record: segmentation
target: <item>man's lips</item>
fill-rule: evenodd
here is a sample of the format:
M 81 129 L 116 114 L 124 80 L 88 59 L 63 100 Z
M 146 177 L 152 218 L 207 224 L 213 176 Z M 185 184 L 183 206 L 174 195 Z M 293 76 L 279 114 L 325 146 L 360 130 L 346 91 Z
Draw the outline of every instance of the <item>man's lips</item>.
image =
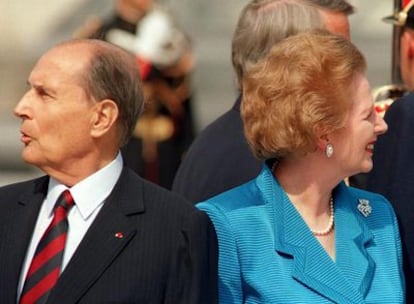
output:
M 23 144 L 27 144 L 31 141 L 31 137 L 27 134 L 25 132 L 21 131 L 21 136 L 20 138 L 21 142 L 25 143 Z

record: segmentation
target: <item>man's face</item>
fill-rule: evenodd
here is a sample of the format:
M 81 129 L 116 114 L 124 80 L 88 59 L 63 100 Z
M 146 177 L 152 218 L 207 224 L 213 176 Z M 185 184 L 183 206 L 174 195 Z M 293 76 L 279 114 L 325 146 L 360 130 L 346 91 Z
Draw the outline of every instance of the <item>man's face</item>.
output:
M 80 75 L 85 72 L 85 66 L 92 54 L 83 47 L 71 45 L 67 46 L 61 46 L 53 49 L 40 58 L 29 76 L 28 83 L 30 87 L 14 109 L 15 115 L 21 118 L 21 140 L 24 145 L 22 156 L 25 161 L 38 167 L 47 173 L 51 170 L 67 171 L 70 166 L 76 166 L 76 160 L 87 156 L 92 148 L 92 138 L 90 134 L 92 123 L 94 103 L 81 85 L 82 81 Z
M 351 39 L 350 32 L 350 28 L 349 21 L 347 15 L 346 15 L 342 13 L 336 13 L 322 10 L 321 13 L 322 18 L 324 22 L 326 30 L 327 30 L 335 34 L 341 35 L 349 40 Z
M 124 0 L 127 5 L 132 8 L 136 10 L 142 11 L 144 12 L 148 10 L 152 5 L 153 4 L 153 0 Z
M 408 29 L 409 28 L 402 30 L 400 41 L 400 63 L 401 75 L 403 82 L 409 90 L 414 90 L 414 75 L 413 70 L 414 64 L 413 57 L 414 34 L 414 30 Z

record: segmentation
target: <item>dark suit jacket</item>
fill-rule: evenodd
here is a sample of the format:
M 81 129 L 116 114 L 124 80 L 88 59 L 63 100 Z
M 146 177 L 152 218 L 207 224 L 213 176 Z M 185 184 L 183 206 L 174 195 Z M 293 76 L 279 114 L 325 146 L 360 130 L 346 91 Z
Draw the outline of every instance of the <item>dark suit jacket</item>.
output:
M 374 166 L 368 177 L 368 183 L 367 188 L 372 191 L 380 193 L 389 199 L 393 206 L 399 220 L 401 237 L 403 242 L 404 268 L 406 278 L 407 294 L 407 303 L 414 303 L 414 266 L 414 154 L 414 94 L 410 93 L 404 97 L 395 101 L 386 112 L 385 119 L 389 128 L 386 134 L 379 137 L 376 144 L 373 158 Z
M 182 195 L 189 200 L 195 203 L 205 200 L 215 195 L 246 182 L 256 177 L 262 169 L 262 162 L 256 159 L 253 155 L 246 141 L 243 131 L 243 124 L 240 115 L 240 108 L 241 98 L 239 97 L 236 101 L 232 109 L 224 114 L 204 129 L 195 140 L 186 154 L 178 170 L 174 180 L 172 190 Z
M 159 187 L 146 182 L 129 169 L 124 168 L 119 180 L 97 217 L 90 227 L 50 295 L 47 303 L 69 304 L 74 303 L 175 303 L 216 303 L 217 291 L 216 283 L 217 267 L 217 249 L 215 232 L 207 216 L 179 197 Z M 39 210 L 47 192 L 48 176 L 37 179 L 0 188 L 0 304 L 15 303 L 17 296 L 17 288 L 22 266 Z M 122 232 L 123 238 L 114 237 L 117 232 Z

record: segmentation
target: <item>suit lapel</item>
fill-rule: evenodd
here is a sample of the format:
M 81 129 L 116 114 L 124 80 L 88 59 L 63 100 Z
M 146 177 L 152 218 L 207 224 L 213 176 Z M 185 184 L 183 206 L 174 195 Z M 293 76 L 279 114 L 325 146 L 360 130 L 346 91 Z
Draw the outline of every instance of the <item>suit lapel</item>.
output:
M 135 179 L 133 184 L 131 178 L 131 173 L 124 168 L 123 172 L 113 191 L 107 199 L 103 207 L 83 239 L 61 276 L 53 291 L 49 297 L 48 302 L 52 303 L 59 302 L 59 299 L 65 299 L 65 303 L 73 303 L 78 302 L 81 297 L 100 276 L 134 237 L 136 233 L 137 229 L 136 219 L 131 220 L 131 216 L 142 213 L 144 209 L 141 186 Z
M 358 198 L 351 194 L 348 187 L 342 184 L 337 187 L 335 194 L 336 199 L 335 203 L 336 209 L 336 240 L 337 264 L 341 271 L 359 292 L 365 297 L 368 291 L 374 276 L 375 267 L 375 263 L 367 251 L 367 247 L 373 245 L 373 236 L 368 227 L 361 219 L 361 215 L 357 208 Z
M 45 177 L 28 182 L 20 188 L 25 189 L 18 200 L 14 202 L 4 202 L 12 208 L 7 209 L 7 213 L 3 214 L 1 221 L 0 236 L 0 283 L 2 294 L 0 297 L 2 303 L 11 303 L 16 301 L 18 284 L 28 246 L 30 242 L 39 211 L 47 191 L 47 184 L 48 178 Z
M 367 229 L 361 227 L 356 221 L 350 223 L 348 219 L 354 217 L 350 215 L 344 216 L 349 210 L 342 208 L 349 203 L 349 197 L 346 199 L 346 193 L 342 193 L 340 199 L 340 212 L 335 211 L 335 219 L 340 218 L 339 222 L 335 221 L 336 231 L 340 231 L 339 241 L 341 246 L 336 248 L 336 252 L 343 251 L 348 246 L 347 250 L 340 253 L 336 260 L 341 259 L 339 264 L 335 263 L 312 234 L 304 221 L 290 201 L 278 182 L 274 180 L 270 170 L 264 170 L 259 179 L 259 185 L 267 202 L 269 202 L 273 209 L 275 228 L 274 226 L 275 242 L 274 248 L 276 252 L 291 256 L 293 260 L 292 277 L 299 282 L 325 297 L 335 302 L 342 303 L 346 302 L 361 303 L 365 302 L 363 296 L 369 286 L 368 282 L 372 280 L 374 266 L 363 245 L 369 242 L 370 236 Z M 353 259 L 355 252 L 359 258 L 351 263 L 352 269 L 346 270 L 348 261 Z M 349 225 L 353 232 L 348 234 Z M 355 263 L 364 263 L 362 267 Z M 352 277 L 355 270 L 356 278 Z M 359 246 L 364 248 L 361 252 Z

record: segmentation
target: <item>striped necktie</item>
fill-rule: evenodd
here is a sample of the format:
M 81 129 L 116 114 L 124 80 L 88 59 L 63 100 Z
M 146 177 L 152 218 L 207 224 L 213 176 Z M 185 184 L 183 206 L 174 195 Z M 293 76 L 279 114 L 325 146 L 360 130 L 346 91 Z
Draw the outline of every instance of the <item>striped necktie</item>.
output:
M 69 190 L 65 190 L 58 199 L 55 205 L 53 220 L 45 232 L 40 240 L 29 268 L 24 285 L 20 300 L 20 304 L 39 303 L 45 303 L 50 292 L 56 283 L 60 273 L 68 226 L 67 214 L 74 202 Z

